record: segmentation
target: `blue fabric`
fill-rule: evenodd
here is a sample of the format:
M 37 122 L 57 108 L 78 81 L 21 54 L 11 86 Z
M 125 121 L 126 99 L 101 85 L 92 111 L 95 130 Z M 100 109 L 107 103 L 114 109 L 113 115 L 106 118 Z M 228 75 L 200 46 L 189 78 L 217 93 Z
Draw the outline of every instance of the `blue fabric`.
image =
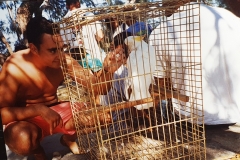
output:
M 152 27 L 150 25 L 143 22 L 136 22 L 136 23 L 130 26 L 127 30 L 127 32 L 131 32 L 133 35 L 137 36 L 141 36 L 145 35 L 149 36 L 152 31 Z
M 103 96 L 101 102 L 102 105 L 108 105 L 113 104 L 119 102 L 127 101 L 125 93 L 125 78 L 128 77 L 128 72 L 126 67 L 124 66 L 122 66 L 114 73 L 113 78 L 113 85 L 108 94 Z M 112 112 L 112 116 L 113 124 L 109 126 L 108 131 L 108 132 L 114 134 L 111 136 L 118 136 L 121 134 L 129 133 L 128 129 L 130 128 L 127 126 L 126 117 L 129 111 L 129 109 L 120 109 Z
M 159 102 L 158 106 L 160 107 L 158 108 L 162 108 L 162 115 L 165 120 L 168 121 L 167 110 L 167 101 L 165 100 L 161 100 L 163 101 Z M 160 105 L 160 103 L 161 103 L 161 104 Z
M 102 66 L 103 66 L 101 62 L 98 58 L 92 58 L 90 54 L 88 54 L 87 52 L 86 57 L 79 61 L 77 62 L 84 68 L 90 69 L 94 72 L 98 72 L 97 71 L 101 70 Z
M 125 80 L 128 76 L 128 71 L 126 67 L 125 66 L 121 66 L 113 75 L 113 80 L 112 87 L 107 94 L 102 97 L 101 102 L 102 105 L 106 105 L 113 104 L 119 102 L 127 101 L 125 93 Z

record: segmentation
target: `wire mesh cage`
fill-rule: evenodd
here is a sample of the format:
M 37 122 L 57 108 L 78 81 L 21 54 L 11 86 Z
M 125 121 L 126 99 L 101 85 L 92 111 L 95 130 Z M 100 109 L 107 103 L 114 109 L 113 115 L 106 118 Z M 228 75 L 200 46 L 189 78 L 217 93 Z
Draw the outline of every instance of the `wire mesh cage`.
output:
M 54 24 L 54 30 L 59 29 L 64 43 L 64 52 L 60 52 L 62 67 L 63 72 L 77 132 L 79 149 L 89 159 L 206 159 L 205 148 L 205 141 L 202 99 L 200 18 L 200 2 L 186 3 L 189 1 L 167 1 L 146 3 L 123 6 L 113 6 L 102 8 L 79 9 L 72 12 L 70 16 Z M 118 56 L 117 51 L 120 44 L 127 47 L 126 61 L 117 71 L 112 74 L 112 79 L 105 82 L 92 82 L 90 78 L 82 77 L 92 75 L 105 74 L 104 59 L 109 53 L 114 52 L 116 60 Z M 104 83 L 111 83 L 111 88 L 107 93 L 103 93 Z M 95 87 L 99 91 L 101 95 L 94 94 Z M 90 81 L 90 85 L 87 86 L 83 79 Z

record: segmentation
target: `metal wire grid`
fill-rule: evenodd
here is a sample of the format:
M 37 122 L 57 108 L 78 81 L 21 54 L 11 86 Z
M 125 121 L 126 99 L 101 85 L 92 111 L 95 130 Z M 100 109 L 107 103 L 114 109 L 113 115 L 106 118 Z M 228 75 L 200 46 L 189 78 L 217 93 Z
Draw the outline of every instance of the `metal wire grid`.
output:
M 152 33 L 153 40 L 159 43 L 155 50 L 157 65 L 157 70 L 150 73 L 155 75 L 156 84 L 149 86 L 153 97 L 131 102 L 126 101 L 120 102 L 105 106 L 97 106 L 94 99 L 96 96 L 87 94 L 93 89 L 94 85 L 87 89 L 78 83 L 81 77 L 76 77 L 71 81 L 70 71 L 65 65 L 65 60 L 62 58 L 62 67 L 69 96 L 78 136 L 78 142 L 80 151 L 87 155 L 88 159 L 206 159 L 205 148 L 205 142 L 203 122 L 202 94 L 201 85 L 201 66 L 200 13 L 199 4 L 188 4 L 181 7 L 178 5 L 164 7 L 161 2 L 154 2 L 134 5 L 129 7 L 115 6 L 104 8 L 100 8 L 81 10 L 74 13 L 70 18 L 64 19 L 56 24 L 64 31 L 62 36 L 72 36 L 76 30 L 86 25 L 87 34 L 91 35 L 90 28 L 96 25 L 95 21 L 101 25 L 105 33 L 104 42 L 101 46 L 100 49 L 108 53 L 114 29 L 105 27 L 111 23 L 103 20 L 113 17 L 119 21 L 123 22 L 136 20 L 150 24 L 155 29 Z M 76 52 L 72 52 L 71 45 L 74 41 L 65 39 L 63 43 L 68 44 L 66 52 L 76 60 L 80 61 L 88 54 L 82 45 L 75 48 Z M 148 109 L 138 111 L 133 106 L 148 102 L 154 102 L 152 107 Z M 159 83 L 158 73 L 164 73 L 165 77 L 164 82 L 164 88 L 157 87 Z M 89 115 L 92 121 L 92 125 L 84 125 L 81 117 Z M 163 16 L 170 11 L 175 14 L 170 18 Z M 92 12 L 96 15 L 84 16 L 81 15 L 88 12 Z M 81 102 L 85 104 L 84 107 L 78 107 Z M 125 80 L 120 78 L 111 82 Z M 158 103 L 165 99 L 165 103 Z M 115 113 L 115 120 L 113 120 L 113 113 Z M 182 111 L 188 113 L 183 115 Z M 109 118 L 110 116 L 111 120 L 103 120 Z M 77 30 L 78 34 L 82 30 Z M 72 68 L 77 67 L 73 65 Z M 178 10 L 172 10 L 178 8 Z

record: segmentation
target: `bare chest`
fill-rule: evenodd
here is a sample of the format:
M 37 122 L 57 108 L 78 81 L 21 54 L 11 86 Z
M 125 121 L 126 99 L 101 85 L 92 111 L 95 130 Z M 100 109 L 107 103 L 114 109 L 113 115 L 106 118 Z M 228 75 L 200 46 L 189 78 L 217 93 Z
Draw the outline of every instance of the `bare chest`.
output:
M 18 103 L 30 104 L 43 103 L 48 103 L 55 100 L 56 98 L 56 92 L 58 87 L 62 81 L 63 79 L 62 74 L 60 70 L 52 70 L 45 72 L 36 71 L 29 74 L 28 74 L 26 79 L 24 82 L 20 87 L 17 95 Z

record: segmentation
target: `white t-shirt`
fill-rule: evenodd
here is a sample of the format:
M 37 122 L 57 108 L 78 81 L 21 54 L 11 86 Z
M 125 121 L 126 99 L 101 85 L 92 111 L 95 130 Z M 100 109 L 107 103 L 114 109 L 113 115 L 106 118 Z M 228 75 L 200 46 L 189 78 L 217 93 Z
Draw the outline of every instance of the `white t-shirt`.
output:
M 193 25 L 191 21 L 199 21 L 199 16 L 192 16 L 191 18 L 182 18 L 181 21 L 177 17 L 186 17 L 186 12 L 176 13 L 172 16 L 167 18 L 167 23 L 163 22 L 154 30 L 149 38 L 150 44 L 156 47 L 157 61 L 158 77 L 163 77 L 167 76 L 164 71 L 164 69 L 169 69 L 167 63 L 171 63 L 171 70 L 170 76 L 172 80 L 173 86 L 183 94 L 190 96 L 190 100 L 186 103 L 177 100 L 173 98 L 172 101 L 175 112 L 185 118 L 190 117 L 192 112 L 202 115 L 202 105 L 203 103 L 204 124 L 223 124 L 240 122 L 240 103 L 239 99 L 240 93 L 240 30 L 240 19 L 225 9 L 212 7 L 202 4 L 200 5 L 200 29 L 198 25 Z M 192 12 L 187 12 L 187 17 L 194 13 L 197 15 L 199 12 L 197 8 Z M 191 119 L 192 122 L 201 123 L 201 121 Z M 201 53 L 201 58 L 190 58 L 195 55 L 199 57 Z M 201 96 L 201 85 L 202 87 L 203 99 Z M 201 39 L 201 46 L 198 44 Z M 198 37 L 200 32 L 201 38 Z M 190 32 L 186 31 L 188 30 L 193 30 Z M 195 67 L 195 70 L 190 69 Z M 202 78 L 201 75 L 201 68 L 202 70 Z
M 64 30 L 66 31 L 61 31 L 62 37 L 65 42 L 65 44 L 67 40 L 69 44 L 70 43 L 71 48 L 79 48 L 77 47 L 82 46 L 85 48 L 86 52 L 90 54 L 93 58 L 98 58 L 102 63 L 106 55 L 102 49 L 99 46 L 96 39 L 96 32 L 102 29 L 101 25 L 102 24 L 98 21 L 95 22 L 82 26 L 82 28 L 77 30 L 69 29 Z M 64 17 L 65 18 L 74 17 L 78 17 L 75 19 L 79 20 L 83 18 L 91 18 L 95 15 L 94 14 L 90 12 L 86 12 L 81 15 L 76 15 L 77 11 L 81 10 L 81 8 L 75 10 L 69 11 L 68 12 Z M 76 26 L 78 26 L 77 23 Z M 83 17 L 86 16 L 88 17 Z

